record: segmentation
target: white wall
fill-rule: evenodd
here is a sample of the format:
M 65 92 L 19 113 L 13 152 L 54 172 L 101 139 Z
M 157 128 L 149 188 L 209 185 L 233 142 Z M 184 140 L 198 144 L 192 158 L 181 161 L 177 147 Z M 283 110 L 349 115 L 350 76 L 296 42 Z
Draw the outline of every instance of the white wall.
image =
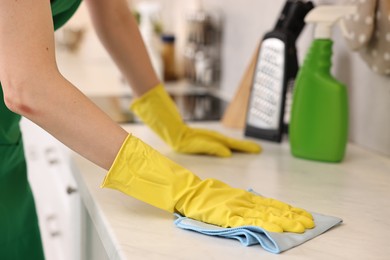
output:
M 390 157 L 390 77 L 380 76 L 369 70 L 365 64 L 358 55 L 349 51 L 338 30 L 335 30 L 334 38 L 335 42 L 334 47 L 333 70 L 336 77 L 348 85 L 350 97 L 350 140 L 360 145 Z M 204 0 L 203 3 L 206 8 L 212 10 L 217 10 L 223 14 L 224 18 L 223 45 L 223 62 L 222 89 L 227 99 L 232 99 L 250 58 L 263 34 L 272 28 L 281 9 L 284 4 L 285 0 Z M 194 5 L 194 0 L 159 0 L 162 6 L 162 18 L 168 28 L 176 33 L 178 38 L 177 46 L 179 53 L 184 41 L 185 25 L 185 15 Z M 298 47 L 300 62 L 302 60 L 311 40 L 311 26 L 307 26 L 298 41 Z M 316 3 L 338 2 L 340 1 L 321 1 L 317 0 Z M 134 5 L 141 0 L 134 0 L 130 3 Z

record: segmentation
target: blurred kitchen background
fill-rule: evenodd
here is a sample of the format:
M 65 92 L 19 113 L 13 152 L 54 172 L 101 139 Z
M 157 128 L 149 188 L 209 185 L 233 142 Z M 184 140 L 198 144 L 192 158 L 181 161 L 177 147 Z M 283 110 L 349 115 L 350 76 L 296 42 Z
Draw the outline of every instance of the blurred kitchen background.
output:
M 164 78 L 164 72 L 158 64 L 167 62 L 165 74 L 167 89 L 173 96 L 186 120 L 214 120 L 220 118 L 229 102 L 234 98 L 241 79 L 262 36 L 273 27 L 286 0 L 244 0 L 240 1 L 226 0 L 189 1 L 169 0 L 129 0 L 129 7 L 138 15 L 135 11 L 145 4 L 155 11 L 153 26 L 155 31 L 164 35 L 160 40 L 160 50 L 164 53 L 155 64 L 160 76 Z M 131 98 L 131 91 L 97 39 L 90 22 L 84 3 L 71 21 L 56 33 L 58 64 L 63 74 L 93 100 L 119 122 L 136 121 L 127 109 Z M 350 102 L 350 141 L 369 149 L 390 157 L 390 77 L 374 73 L 364 62 L 359 55 L 349 50 L 339 28 L 335 27 L 333 37 L 334 41 L 333 70 L 334 76 L 348 85 Z M 312 25 L 307 25 L 297 43 L 300 64 L 312 39 Z M 316 0 L 315 4 L 333 4 L 341 1 L 324 1 Z M 199 14 L 199 9 L 204 10 L 203 14 Z

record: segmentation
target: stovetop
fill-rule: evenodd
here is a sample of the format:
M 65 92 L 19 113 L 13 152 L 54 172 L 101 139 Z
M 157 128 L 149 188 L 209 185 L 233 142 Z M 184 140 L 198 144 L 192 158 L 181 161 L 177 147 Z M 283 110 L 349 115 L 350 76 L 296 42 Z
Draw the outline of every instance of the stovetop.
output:
M 185 121 L 206 121 L 219 120 L 222 116 L 224 111 L 227 106 L 227 102 L 212 94 L 208 93 L 171 93 L 170 95 L 176 104 L 182 116 Z M 132 97 L 128 95 L 122 96 L 89 96 L 90 99 L 101 109 L 105 112 L 115 121 L 122 124 L 127 123 L 136 123 L 141 122 L 129 109 Z

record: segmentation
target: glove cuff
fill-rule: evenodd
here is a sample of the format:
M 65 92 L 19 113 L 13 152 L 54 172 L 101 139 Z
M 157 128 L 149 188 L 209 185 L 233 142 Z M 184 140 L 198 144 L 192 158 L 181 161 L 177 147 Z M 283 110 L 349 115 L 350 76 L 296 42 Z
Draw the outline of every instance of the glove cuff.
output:
M 166 211 L 174 212 L 177 202 L 181 200 L 184 195 L 201 181 L 198 177 L 186 169 L 170 160 L 148 145 L 136 137 L 130 134 L 125 140 L 102 184 L 100 188 L 109 188 L 114 189 Z
M 159 114 L 163 115 L 168 118 L 179 122 L 183 122 L 180 114 L 174 102 L 165 89 L 164 85 L 160 82 L 159 84 L 147 92 L 142 96 L 134 100 L 130 106 L 130 110 L 131 110 L 142 120 L 146 123 L 154 118 Z M 152 113 L 156 113 L 154 117 Z M 158 111 L 161 109 L 163 111 Z
M 130 109 L 146 124 L 166 142 L 172 147 L 175 148 L 180 141 L 180 139 L 184 131 L 182 131 L 186 126 L 174 102 L 166 91 L 163 84 L 161 83 L 157 85 L 157 86 L 150 90 L 142 96 L 132 102 Z

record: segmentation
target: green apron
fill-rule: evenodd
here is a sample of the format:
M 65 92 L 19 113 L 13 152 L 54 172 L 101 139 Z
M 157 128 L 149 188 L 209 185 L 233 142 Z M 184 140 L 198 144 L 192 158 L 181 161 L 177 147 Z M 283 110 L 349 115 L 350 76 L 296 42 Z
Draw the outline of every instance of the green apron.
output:
M 0 259 L 5 260 L 27 260 L 44 259 L 43 250 L 33 196 L 28 182 L 21 133 L 19 126 L 20 116 L 8 110 L 4 103 L 2 88 L 0 83 Z M 54 25 L 55 29 L 61 27 L 74 13 L 82 0 L 56 0 L 51 2 Z

